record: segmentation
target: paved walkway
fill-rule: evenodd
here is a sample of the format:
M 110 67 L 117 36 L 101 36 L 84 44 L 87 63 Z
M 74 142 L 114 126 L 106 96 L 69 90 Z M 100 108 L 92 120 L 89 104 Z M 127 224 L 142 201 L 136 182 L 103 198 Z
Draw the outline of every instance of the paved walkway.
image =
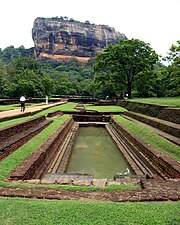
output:
M 20 110 L 20 106 L 19 109 L 15 109 L 6 111 L 1 111 L 0 114 L 0 119 L 4 118 L 17 116 L 21 114 L 25 114 L 31 112 L 35 112 L 43 109 L 52 107 L 53 106 L 64 104 L 67 101 L 63 102 L 65 101 L 61 102 L 52 103 L 45 105 L 47 104 L 31 107 L 26 107 L 25 112 L 21 112 Z

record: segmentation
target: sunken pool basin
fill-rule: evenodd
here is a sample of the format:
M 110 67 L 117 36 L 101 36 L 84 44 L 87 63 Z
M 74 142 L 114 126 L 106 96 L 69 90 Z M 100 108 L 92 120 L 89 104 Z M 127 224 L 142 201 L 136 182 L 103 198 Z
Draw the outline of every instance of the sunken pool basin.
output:
M 96 178 L 100 178 L 101 179 L 105 178 L 112 179 L 115 174 L 130 175 L 134 174 L 133 171 L 125 158 L 114 141 L 112 139 L 105 126 L 89 126 L 83 127 L 85 126 L 80 125 L 77 136 L 75 140 L 69 161 L 65 173 L 68 174 L 80 173 L 81 174 L 88 174 L 92 175 Z

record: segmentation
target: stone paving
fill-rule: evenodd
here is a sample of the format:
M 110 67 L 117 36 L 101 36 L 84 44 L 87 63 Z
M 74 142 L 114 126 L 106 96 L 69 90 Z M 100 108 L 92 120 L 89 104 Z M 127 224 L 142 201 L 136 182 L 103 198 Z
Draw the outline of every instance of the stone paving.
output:
M 92 201 L 100 201 L 123 202 L 131 202 L 154 201 L 180 201 L 180 180 L 159 181 L 151 180 L 142 181 L 142 188 L 135 190 L 118 190 L 110 192 L 100 191 L 89 191 L 69 190 L 54 188 L 36 188 L 14 187 L 0 187 L 0 197 L 20 197 L 27 198 L 46 199 L 69 200 Z

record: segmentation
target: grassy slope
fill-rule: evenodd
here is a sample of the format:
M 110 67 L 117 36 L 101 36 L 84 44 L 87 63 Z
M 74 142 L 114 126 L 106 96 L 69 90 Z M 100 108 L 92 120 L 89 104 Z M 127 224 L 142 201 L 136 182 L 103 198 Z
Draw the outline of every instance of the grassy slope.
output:
M 67 225 L 88 225 L 86 224 L 93 225 L 119 225 L 117 224 L 131 225 L 135 224 L 142 225 L 158 225 L 173 224 L 175 225 L 180 223 L 180 218 L 179 214 L 180 206 L 180 202 L 176 202 L 132 203 L 90 202 L 69 201 L 45 200 L 20 199 L 18 198 L 12 199 L 8 198 L 3 198 L 5 199 L 0 199 L 0 220 L 2 225 L 4 224 L 25 225 L 23 224 L 40 225 L 48 225 L 46 224 L 54 225 L 58 224 Z
M 28 120 L 39 116 L 46 115 L 49 113 L 59 110 L 64 111 L 76 111 L 76 109 L 74 109 L 77 104 L 75 103 L 68 103 L 61 105 L 52 107 L 48 109 L 43 110 L 39 112 L 32 116 L 24 117 L 11 120 L 5 121 L 0 123 L 0 128 L 1 128 L 12 125 L 23 122 Z
M 94 106 L 87 104 L 85 104 L 85 108 L 88 110 L 94 110 L 100 112 L 122 112 L 127 111 L 126 109 L 119 106 L 111 105 L 113 106 Z
M 8 105 L 0 105 L 0 112 L 2 110 L 3 111 L 16 109 L 20 108 L 20 104 L 12 104 Z M 27 108 L 36 106 L 44 104 L 45 103 L 27 103 L 26 106 Z
M 156 104 L 168 106 L 177 107 L 179 108 L 180 106 L 180 96 L 176 97 L 172 97 L 160 98 L 140 98 L 130 99 L 127 101 L 132 101 L 145 103 Z
M 134 134 L 138 136 L 147 143 L 148 143 L 154 147 L 158 150 L 164 153 L 177 160 L 180 160 L 180 147 L 172 143 L 164 138 L 160 136 L 154 131 L 148 128 L 134 122 L 126 119 L 119 115 L 117 115 L 113 117 L 116 118 L 120 123 Z
M 39 147 L 49 138 L 51 134 L 55 132 L 59 127 L 69 116 L 68 115 L 64 115 L 59 118 L 53 120 L 55 121 L 51 124 L 38 135 L 37 135 L 29 141 L 24 145 L 14 152 L 4 160 L 1 162 L 0 163 L 0 178 L 1 180 L 5 179 L 6 176 L 21 162 L 30 154 L 36 150 Z

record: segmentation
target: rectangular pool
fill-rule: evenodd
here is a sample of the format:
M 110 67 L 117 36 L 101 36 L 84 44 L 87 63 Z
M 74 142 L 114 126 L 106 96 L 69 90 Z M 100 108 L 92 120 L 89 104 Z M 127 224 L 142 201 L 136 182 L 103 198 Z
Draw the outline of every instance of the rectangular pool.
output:
M 72 151 L 70 159 L 65 173 L 69 174 L 76 173 L 89 174 L 94 175 L 95 178 L 101 178 L 99 179 L 105 178 L 112 179 L 116 173 L 127 174 L 129 175 L 134 174 L 130 166 L 116 144 L 112 139 L 105 127 L 98 127 L 92 126 L 82 127 L 80 126 Z

